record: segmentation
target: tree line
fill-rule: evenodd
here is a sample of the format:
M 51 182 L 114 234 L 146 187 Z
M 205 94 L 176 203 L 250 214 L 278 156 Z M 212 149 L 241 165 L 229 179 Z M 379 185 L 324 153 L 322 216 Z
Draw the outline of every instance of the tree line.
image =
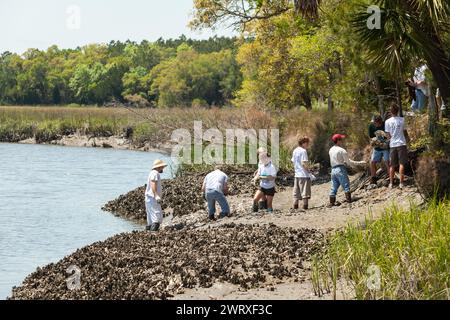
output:
M 448 106 L 450 99 L 450 2 L 442 0 L 429 1 L 425 0 L 398 1 L 394 0 L 297 0 L 293 1 L 283 0 L 270 1 L 260 0 L 194 0 L 194 16 L 190 24 L 194 28 L 209 28 L 224 24 L 232 25 L 242 36 L 235 38 L 217 37 L 206 40 L 194 40 L 183 37 L 153 42 L 114 42 L 104 45 L 91 45 L 74 49 L 60 49 L 55 46 L 43 51 L 31 49 L 21 55 L 6 52 L 0 56 L 0 104 L 103 104 L 116 100 L 143 106 L 171 107 L 175 106 L 248 105 L 265 107 L 273 109 L 304 107 L 310 109 L 317 104 L 332 109 L 337 107 L 355 110 L 385 110 L 388 101 L 395 101 L 401 106 L 406 106 L 410 99 L 404 80 L 412 76 L 415 68 L 425 61 L 429 68 L 427 78 L 434 91 L 438 88 Z M 379 8 L 379 27 L 368 28 L 368 21 L 378 18 L 367 9 L 374 4 Z
M 443 100 L 450 105 L 450 2 L 445 0 L 412 0 L 408 1 L 388 0 L 280 0 L 273 1 L 258 0 L 194 0 L 194 17 L 190 25 L 195 28 L 209 28 L 228 23 L 245 34 L 251 34 L 255 40 L 240 47 L 237 59 L 242 66 L 243 84 L 236 94 L 238 102 L 267 105 L 278 108 L 283 107 L 304 106 L 309 109 L 315 101 L 323 102 L 331 109 L 338 105 L 357 110 L 377 107 L 383 112 L 387 101 L 394 101 L 401 107 L 406 106 L 409 99 L 404 81 L 412 76 L 415 69 L 425 62 L 429 69 L 427 79 L 434 92 L 439 88 Z
M 236 51 L 236 38 L 216 37 L 205 40 L 193 40 L 182 36 L 178 39 L 160 40 L 154 42 L 144 41 L 140 43 L 113 41 L 108 44 L 94 44 L 74 49 L 63 49 L 53 46 L 44 51 L 31 48 L 21 55 L 9 52 L 2 53 L 0 57 L 0 104 L 26 105 L 93 104 L 102 105 L 112 101 L 129 102 L 142 106 L 159 106 L 163 107 L 201 105 L 223 105 L 233 97 L 233 93 L 240 85 L 242 77 L 235 59 Z

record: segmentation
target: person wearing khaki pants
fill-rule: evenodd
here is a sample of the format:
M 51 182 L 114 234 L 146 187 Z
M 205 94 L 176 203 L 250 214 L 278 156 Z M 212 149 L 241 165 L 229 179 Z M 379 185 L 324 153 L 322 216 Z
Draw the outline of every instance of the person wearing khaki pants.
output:
M 310 143 L 310 137 L 302 137 L 298 142 L 298 147 L 294 150 L 292 160 L 295 170 L 295 176 L 293 194 L 293 209 L 296 210 L 299 208 L 299 201 L 303 201 L 303 209 L 307 211 L 309 204 L 309 200 L 311 197 L 311 173 L 309 172 L 308 165 L 309 163 L 307 151 Z

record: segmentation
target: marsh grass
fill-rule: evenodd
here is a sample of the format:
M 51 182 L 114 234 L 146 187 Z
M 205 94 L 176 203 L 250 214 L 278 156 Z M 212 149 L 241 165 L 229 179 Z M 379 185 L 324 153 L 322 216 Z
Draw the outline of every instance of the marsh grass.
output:
M 309 111 L 298 109 L 293 110 L 273 111 L 264 110 L 256 107 L 242 108 L 202 108 L 198 107 L 188 108 L 155 109 L 151 108 L 134 109 L 68 106 L 64 107 L 0 107 L 0 141 L 7 142 L 16 142 L 34 137 L 39 144 L 60 138 L 65 135 L 78 134 L 93 137 L 125 136 L 138 148 L 148 144 L 154 147 L 170 140 L 173 131 L 177 129 L 187 129 L 193 135 L 195 121 L 201 121 L 204 131 L 211 128 L 216 128 L 225 134 L 225 129 L 253 129 L 257 131 L 261 129 L 280 129 L 280 169 L 284 171 L 292 169 L 291 159 L 292 151 L 297 145 L 298 137 L 306 135 L 312 137 L 311 157 L 314 162 L 327 164 L 328 160 L 328 149 L 330 145 L 330 138 L 333 133 L 338 132 L 347 134 L 351 137 L 349 147 L 358 150 L 362 149 L 367 143 L 367 128 L 368 120 L 351 113 L 338 112 L 330 113 L 325 110 L 315 110 Z
M 352 287 L 352 291 L 357 299 L 450 299 L 450 278 L 449 259 L 450 237 L 450 200 L 442 201 L 433 200 L 427 206 L 422 208 L 412 204 L 409 210 L 402 209 L 394 205 L 386 210 L 380 219 L 376 220 L 368 216 L 363 226 L 350 225 L 332 236 L 325 252 L 313 259 L 312 276 L 315 293 L 319 295 L 332 291 L 336 297 L 337 282 L 342 279 Z M 368 271 L 370 266 L 374 266 L 380 270 L 380 286 L 375 288 L 367 285 L 373 275 Z
M 119 109 L 60 107 L 0 107 L 0 141 L 15 142 L 30 138 L 36 138 L 37 142 L 44 142 L 53 140 L 64 135 L 69 135 L 77 132 L 82 135 L 88 135 L 96 137 L 117 135 L 121 133 L 126 124 L 132 121 L 126 111 Z

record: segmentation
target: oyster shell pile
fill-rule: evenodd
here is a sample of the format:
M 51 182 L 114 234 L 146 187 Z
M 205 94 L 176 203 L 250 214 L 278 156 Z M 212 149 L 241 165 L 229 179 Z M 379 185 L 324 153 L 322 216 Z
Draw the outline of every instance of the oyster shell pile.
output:
M 237 225 L 231 223 L 216 228 L 200 229 L 187 228 L 180 231 L 165 230 L 159 233 L 136 232 L 117 235 L 102 242 L 98 242 L 79 250 L 55 264 L 51 264 L 39 269 L 24 280 L 22 286 L 14 288 L 11 299 L 167 299 L 178 293 L 182 293 L 186 288 L 209 287 L 216 282 L 227 282 L 235 284 L 245 289 L 269 285 L 287 279 L 301 281 L 305 275 L 303 263 L 311 254 L 323 246 L 323 235 L 316 230 L 280 228 L 274 225 Z M 79 279 L 80 287 L 70 290 L 67 282 L 70 277 L 67 271 L 70 266 L 75 266 L 80 270 Z

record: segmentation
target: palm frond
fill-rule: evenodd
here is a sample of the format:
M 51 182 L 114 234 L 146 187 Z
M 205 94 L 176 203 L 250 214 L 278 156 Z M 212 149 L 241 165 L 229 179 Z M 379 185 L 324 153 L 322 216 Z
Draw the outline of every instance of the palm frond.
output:
M 321 0 L 294 0 L 294 8 L 296 13 L 302 15 L 306 18 L 313 20 L 317 19 L 319 14 L 319 7 Z

